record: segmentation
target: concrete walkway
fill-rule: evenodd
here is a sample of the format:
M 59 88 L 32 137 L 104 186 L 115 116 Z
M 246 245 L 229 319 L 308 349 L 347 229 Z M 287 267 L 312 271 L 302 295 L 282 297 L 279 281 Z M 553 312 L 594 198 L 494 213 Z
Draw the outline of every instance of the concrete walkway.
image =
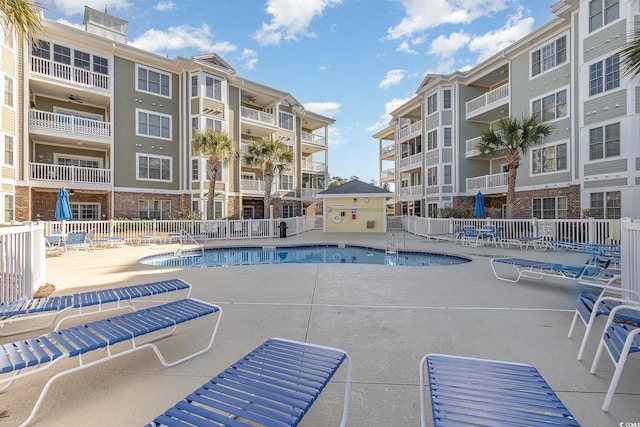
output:
M 582 426 L 617 426 L 621 423 L 640 423 L 640 366 L 637 356 L 629 360 L 608 414 L 600 411 L 614 368 L 605 354 L 595 376 L 588 373 L 598 342 L 594 333 L 582 363 L 575 359 L 584 328 L 580 323 L 572 340 L 567 338 L 578 289 L 574 282 L 530 281 L 512 284 L 494 279 L 489 263 L 490 257 L 506 255 L 580 265 L 588 258 L 585 254 L 486 247 L 470 248 L 445 242 L 433 242 L 406 233 L 406 248 L 466 255 L 474 261 L 453 267 L 399 267 L 345 264 L 255 266 L 207 269 L 158 268 L 139 264 L 137 260 L 144 255 L 175 250 L 177 245 L 153 245 L 99 250 L 89 254 L 55 257 L 47 260 L 47 280 L 56 286 L 58 295 L 92 287 L 112 287 L 177 277 L 194 284 L 193 297 L 220 304 L 225 311 L 217 338 L 210 352 L 170 369 L 164 368 L 149 349 L 63 378 L 53 385 L 33 424 L 40 426 L 138 426 L 146 423 L 271 336 L 281 337 L 342 348 L 349 353 L 354 363 L 349 426 L 416 426 L 420 425 L 418 363 L 423 355 L 434 352 L 528 363 L 537 367 Z M 212 246 L 255 246 L 312 243 L 353 243 L 384 248 L 388 234 L 327 234 L 312 232 L 285 239 L 214 242 Z M 8 410 L 11 417 L 0 419 L 0 425 L 15 426 L 26 418 L 49 373 L 22 380 L 0 396 L 0 407 Z M 340 371 L 305 418 L 301 426 L 337 426 L 341 416 L 344 372 Z M 195 341 L 206 339 L 194 327 L 161 343 L 169 353 L 178 355 Z

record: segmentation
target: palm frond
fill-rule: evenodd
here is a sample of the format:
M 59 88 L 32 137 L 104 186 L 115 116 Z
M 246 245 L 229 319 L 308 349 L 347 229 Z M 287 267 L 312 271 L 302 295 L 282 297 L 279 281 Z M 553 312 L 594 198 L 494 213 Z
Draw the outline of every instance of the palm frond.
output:
M 15 29 L 19 37 L 26 37 L 32 43 L 38 42 L 38 33 L 42 33 L 43 29 L 38 14 L 35 12 L 34 7 L 40 7 L 37 2 L 29 0 L 0 0 L 0 11 L 1 21 L 5 29 Z

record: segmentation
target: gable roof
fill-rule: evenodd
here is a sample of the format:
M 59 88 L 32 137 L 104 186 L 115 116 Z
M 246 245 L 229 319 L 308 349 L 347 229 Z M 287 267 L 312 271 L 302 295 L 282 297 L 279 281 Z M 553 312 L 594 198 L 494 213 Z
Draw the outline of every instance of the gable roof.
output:
M 318 193 L 317 196 L 321 198 L 329 196 L 346 197 L 352 197 L 355 195 L 375 195 L 384 196 L 388 198 L 393 194 L 389 191 L 384 189 L 358 180 L 352 180 L 343 184 L 323 191 Z

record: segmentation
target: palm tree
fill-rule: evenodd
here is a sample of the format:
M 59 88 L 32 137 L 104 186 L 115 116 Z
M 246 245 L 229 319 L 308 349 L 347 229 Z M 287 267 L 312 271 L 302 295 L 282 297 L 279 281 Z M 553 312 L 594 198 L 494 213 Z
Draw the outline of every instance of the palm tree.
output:
M 0 2 L 0 21 L 5 29 L 15 29 L 19 37 L 26 37 L 32 43 L 37 42 L 38 38 L 36 34 L 43 31 L 38 14 L 35 12 L 34 7 L 40 7 L 37 2 L 30 0 L 4 0 Z
M 235 146 L 234 140 L 224 133 L 211 128 L 204 131 L 195 130 L 192 137 L 192 148 L 194 155 L 200 155 L 208 157 L 207 168 L 207 177 L 209 181 L 208 192 L 207 219 L 213 219 L 214 215 L 214 204 L 216 180 L 216 176 L 221 165 L 228 162 L 231 159 L 238 157 L 238 152 Z
M 517 170 L 520 164 L 521 156 L 526 155 L 530 148 L 542 142 L 551 132 L 551 127 L 540 122 L 539 115 L 531 115 L 529 116 L 524 116 L 520 119 L 505 117 L 501 118 L 496 128 L 486 130 L 482 135 L 482 141 L 479 145 L 480 152 L 484 155 L 488 155 L 495 152 L 503 150 L 507 161 L 508 175 L 508 186 L 506 200 L 506 218 L 513 218 L 513 209 L 515 198 L 515 187 L 517 175 Z
M 293 153 L 286 144 L 282 142 L 283 138 L 271 135 L 252 140 L 248 145 L 248 154 L 244 156 L 244 160 L 248 165 L 262 168 L 265 185 L 263 202 L 264 206 L 264 217 L 269 219 L 270 215 L 269 210 L 271 194 L 271 188 L 276 172 L 281 172 L 286 169 L 286 164 L 293 160 Z

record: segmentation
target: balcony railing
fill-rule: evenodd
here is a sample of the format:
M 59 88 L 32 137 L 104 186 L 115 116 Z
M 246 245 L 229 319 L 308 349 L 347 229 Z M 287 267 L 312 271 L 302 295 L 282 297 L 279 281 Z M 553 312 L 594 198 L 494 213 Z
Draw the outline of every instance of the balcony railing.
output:
M 421 120 L 412 124 L 402 127 L 398 132 L 398 139 L 399 141 L 416 135 L 420 134 L 422 129 L 422 124 Z
M 105 137 L 107 138 L 111 136 L 111 127 L 110 123 L 102 121 L 84 118 L 63 114 L 34 110 L 29 110 L 29 124 L 30 130 L 40 129 L 74 135 L 74 137 L 78 135 L 100 137 Z
M 416 186 L 403 187 L 399 189 L 398 193 L 400 197 L 417 196 L 421 196 L 422 194 L 422 190 L 423 186 L 421 185 L 414 185 Z
M 258 122 L 274 126 L 275 124 L 275 115 L 262 111 L 242 106 L 241 109 L 241 118 L 246 119 L 252 120 Z
M 304 198 L 315 198 L 318 192 L 324 191 L 324 189 L 310 188 L 302 188 L 301 191 L 301 196 Z
M 390 154 L 394 154 L 395 152 L 395 148 L 396 148 L 395 144 L 391 144 L 381 148 L 380 153 L 380 157 L 385 157 Z
M 322 173 L 327 172 L 328 169 L 326 164 L 324 163 L 315 162 L 309 161 L 303 161 L 301 164 L 303 170 L 316 172 L 320 172 Z
M 508 172 L 503 173 L 479 176 L 466 179 L 466 185 L 467 191 L 485 190 L 496 189 L 500 189 L 507 186 L 508 182 Z
M 509 98 L 509 85 L 505 84 L 482 95 L 466 103 L 466 113 L 467 117 L 483 111 L 485 111 L 493 107 L 493 104 L 503 104 L 505 99 Z
M 466 157 L 468 158 L 477 156 L 481 154 L 479 148 L 479 146 L 482 141 L 482 137 L 480 136 L 467 140 L 466 141 Z
M 72 166 L 37 163 L 30 163 L 31 179 L 56 182 L 71 183 L 102 184 L 111 184 L 111 170 L 107 169 Z
M 420 166 L 422 162 L 422 153 L 418 153 L 413 155 L 400 159 L 399 163 L 399 167 L 402 168 L 417 166 Z
M 103 90 L 110 90 L 111 86 L 111 80 L 110 76 L 103 74 L 61 63 L 37 57 L 32 57 L 31 66 L 31 72 L 37 74 L 55 78 L 61 80 L 81 85 L 85 87 L 95 88 Z
M 326 138 L 325 137 L 321 135 L 317 135 L 310 132 L 304 131 L 302 131 L 301 136 L 302 143 L 308 144 L 325 147 L 327 146 Z
M 394 179 L 395 177 L 395 169 L 389 169 L 381 171 L 381 180 L 387 180 Z
M 265 181 L 261 180 L 241 179 L 240 184 L 241 191 L 247 192 L 258 193 L 263 194 L 265 189 Z M 272 185 L 271 191 L 272 193 L 276 191 L 275 181 Z

